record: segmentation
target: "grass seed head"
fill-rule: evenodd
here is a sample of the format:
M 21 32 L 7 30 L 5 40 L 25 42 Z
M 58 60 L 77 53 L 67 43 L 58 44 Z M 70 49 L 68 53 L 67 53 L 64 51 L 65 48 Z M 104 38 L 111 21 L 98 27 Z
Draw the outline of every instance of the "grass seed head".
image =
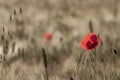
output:
M 47 58 L 46 53 L 44 48 L 42 48 L 42 52 L 43 60 L 45 68 L 47 68 Z
M 1 35 L 1 40 L 4 41 L 4 35 Z
M 113 54 L 118 56 L 119 55 L 120 55 L 118 50 L 114 48 L 113 50 L 112 48 L 112 52 Z
M 93 25 L 91 19 L 89 22 L 89 28 L 90 32 L 91 32 L 95 31 L 93 29 Z
M 12 21 L 12 16 L 10 14 L 10 21 Z
M 3 44 L 3 54 L 5 54 L 5 56 L 8 52 L 9 48 L 9 43 L 6 39 L 4 46 Z
M 21 56 L 21 51 L 19 47 L 18 49 L 18 54 L 20 58 Z
M 24 57 L 25 52 L 24 48 L 21 49 L 22 57 Z
M 74 80 L 71 76 L 70 79 L 70 80 Z
M 14 53 L 15 49 L 16 42 L 15 44 L 15 41 L 12 45 L 12 53 Z
M 14 8 L 14 15 L 16 15 L 16 10 Z
M 3 25 L 3 27 L 3 33 L 5 30 Z
M 20 14 L 22 14 L 22 8 L 20 6 Z

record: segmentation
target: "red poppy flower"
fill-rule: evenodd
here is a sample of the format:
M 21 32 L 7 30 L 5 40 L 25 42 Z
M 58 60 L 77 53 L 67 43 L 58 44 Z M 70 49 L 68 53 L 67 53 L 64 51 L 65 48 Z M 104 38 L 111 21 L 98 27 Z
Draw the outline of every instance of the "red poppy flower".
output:
M 51 33 L 46 33 L 44 36 L 46 44 L 47 43 L 51 41 L 53 36 L 52 35 Z
M 85 37 L 82 41 L 81 44 L 82 48 L 86 50 L 91 50 L 96 48 L 101 41 L 101 39 L 98 39 L 97 35 L 95 33 L 91 33 L 86 36 Z

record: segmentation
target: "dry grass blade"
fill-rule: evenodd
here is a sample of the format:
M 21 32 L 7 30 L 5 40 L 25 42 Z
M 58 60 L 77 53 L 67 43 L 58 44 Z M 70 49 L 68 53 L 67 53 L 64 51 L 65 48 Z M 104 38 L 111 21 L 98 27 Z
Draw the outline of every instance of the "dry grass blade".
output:
M 21 58 L 21 57 L 18 56 L 20 55 L 16 55 L 7 60 L 7 63 L 10 64 L 14 63 L 15 62 Z
M 11 32 L 8 31 L 8 35 L 10 39 L 11 41 L 13 37 L 13 36 Z
M 14 53 L 15 49 L 16 42 L 15 44 L 15 41 L 12 45 L 12 53 Z
M 83 55 L 80 53 L 80 54 L 76 67 L 77 70 L 82 60 Z
M 41 78 L 41 73 L 36 73 L 35 75 L 36 79 L 34 80 L 40 80 Z

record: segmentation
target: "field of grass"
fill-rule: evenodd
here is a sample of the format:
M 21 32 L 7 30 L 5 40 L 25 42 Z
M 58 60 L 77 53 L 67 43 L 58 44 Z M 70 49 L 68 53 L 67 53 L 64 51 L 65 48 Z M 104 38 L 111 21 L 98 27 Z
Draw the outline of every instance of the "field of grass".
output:
M 120 14 L 119 16 L 120 10 L 120 0 L 0 0 L 0 80 L 120 80 L 120 41 L 120 23 L 119 25 L 120 18 Z M 96 49 L 92 50 L 83 50 L 80 44 L 82 40 L 85 36 L 92 32 L 96 33 L 103 41 L 98 45 Z M 50 43 L 46 45 L 44 35 L 46 33 L 52 33 L 53 37 Z

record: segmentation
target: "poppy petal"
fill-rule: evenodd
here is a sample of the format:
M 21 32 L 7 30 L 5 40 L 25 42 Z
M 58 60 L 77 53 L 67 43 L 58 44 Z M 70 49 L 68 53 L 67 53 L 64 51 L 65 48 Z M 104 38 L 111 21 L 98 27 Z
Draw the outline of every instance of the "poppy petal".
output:
M 89 38 L 94 42 L 98 41 L 97 40 L 97 36 L 95 35 L 93 35 Z

